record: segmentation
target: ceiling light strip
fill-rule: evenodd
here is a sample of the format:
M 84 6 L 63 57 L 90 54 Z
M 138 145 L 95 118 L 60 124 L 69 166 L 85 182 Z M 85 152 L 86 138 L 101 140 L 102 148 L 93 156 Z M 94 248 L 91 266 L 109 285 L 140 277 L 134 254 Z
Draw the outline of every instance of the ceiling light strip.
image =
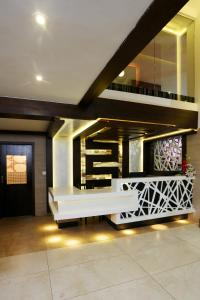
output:
M 178 134 L 178 135 L 189 132 L 196 131 L 197 133 L 197 130 L 195 129 L 191 129 L 191 128 L 189 129 L 179 130 L 172 132 L 164 134 L 162 134 L 155 136 L 143 139 L 143 141 L 150 141 L 156 139 L 158 139 L 164 137 L 173 136 Z
M 176 125 L 174 124 L 159 123 L 153 122 L 137 121 L 129 120 L 113 119 L 100 118 L 96 119 L 99 121 L 117 121 L 129 123 L 142 124 L 156 125 L 160 125 L 168 127 L 176 127 Z

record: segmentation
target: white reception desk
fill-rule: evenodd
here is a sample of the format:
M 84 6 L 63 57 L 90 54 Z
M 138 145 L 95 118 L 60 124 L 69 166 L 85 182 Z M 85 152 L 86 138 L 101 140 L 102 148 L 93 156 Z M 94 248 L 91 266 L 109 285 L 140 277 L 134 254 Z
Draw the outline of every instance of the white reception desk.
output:
M 59 188 L 49 188 L 49 203 L 52 213 L 54 217 L 54 220 L 59 221 L 72 219 L 85 217 L 106 215 L 119 213 L 123 211 L 138 210 L 138 194 L 136 190 L 124 191 L 113 191 L 112 188 L 96 189 L 81 190 L 75 187 L 68 188 L 66 187 L 61 187 Z
M 194 177 L 180 176 L 161 176 L 159 177 L 150 177 L 132 178 L 112 179 L 112 185 L 114 190 L 119 191 L 127 190 L 128 191 L 133 190 L 137 190 L 138 194 L 138 199 L 139 205 L 137 211 L 122 212 L 119 214 L 114 214 L 109 217 L 112 222 L 116 224 L 122 224 L 168 217 L 186 214 L 195 212 L 192 204 L 193 190 L 193 185 Z
M 85 217 L 105 215 L 116 225 L 141 221 L 172 216 L 191 213 L 195 211 L 192 204 L 193 182 L 194 178 L 183 176 L 163 176 L 161 177 L 146 177 L 132 178 L 112 179 L 112 187 L 108 188 L 96 189 L 80 190 L 74 187 L 68 188 L 67 187 L 53 188 L 49 188 L 49 204 L 55 221 L 61 221 Z

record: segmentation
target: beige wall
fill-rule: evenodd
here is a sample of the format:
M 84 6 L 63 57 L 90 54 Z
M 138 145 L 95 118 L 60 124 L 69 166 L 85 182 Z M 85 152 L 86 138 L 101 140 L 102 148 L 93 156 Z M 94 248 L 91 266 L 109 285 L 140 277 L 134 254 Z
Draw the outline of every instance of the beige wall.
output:
M 10 135 L 8 134 L 4 135 L 0 134 L 0 141 L 11 142 L 29 142 L 34 143 L 34 147 L 35 153 L 34 152 L 35 172 L 35 215 L 38 216 L 46 215 L 47 211 L 46 206 L 46 176 L 41 173 L 46 170 L 46 138 L 43 136 L 36 135 L 31 136 L 27 135 Z
M 189 217 L 196 221 L 200 218 L 200 132 L 199 132 L 196 134 L 187 136 L 187 151 L 188 157 L 190 157 L 192 165 L 193 165 L 196 171 L 196 178 L 195 182 L 194 189 L 193 203 L 196 210 L 196 212 L 192 215 Z

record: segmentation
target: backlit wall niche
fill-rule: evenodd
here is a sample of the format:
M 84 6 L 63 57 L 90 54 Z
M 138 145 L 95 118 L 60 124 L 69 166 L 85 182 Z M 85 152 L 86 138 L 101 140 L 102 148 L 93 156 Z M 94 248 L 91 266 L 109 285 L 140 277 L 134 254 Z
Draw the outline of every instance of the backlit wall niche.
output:
M 159 140 L 154 143 L 154 170 L 157 171 L 181 171 L 182 159 L 182 136 L 178 136 L 174 137 L 170 137 L 164 140 Z
M 129 141 L 129 172 L 143 172 L 143 139 L 135 139 L 137 140 Z
M 97 142 L 97 141 L 81 139 L 81 184 L 86 184 L 88 189 L 93 186 L 98 187 L 107 186 L 111 186 L 111 179 L 119 177 L 122 175 L 122 143 L 116 141 L 115 143 L 107 142 Z

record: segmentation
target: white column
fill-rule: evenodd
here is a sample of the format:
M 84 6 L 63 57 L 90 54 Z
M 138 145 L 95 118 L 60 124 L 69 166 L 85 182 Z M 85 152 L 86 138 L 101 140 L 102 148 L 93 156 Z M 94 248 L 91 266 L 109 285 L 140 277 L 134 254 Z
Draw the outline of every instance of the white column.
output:
M 61 137 L 57 137 L 53 139 L 53 186 L 55 187 L 68 186 L 72 186 L 73 184 L 73 145 L 72 138 Z

